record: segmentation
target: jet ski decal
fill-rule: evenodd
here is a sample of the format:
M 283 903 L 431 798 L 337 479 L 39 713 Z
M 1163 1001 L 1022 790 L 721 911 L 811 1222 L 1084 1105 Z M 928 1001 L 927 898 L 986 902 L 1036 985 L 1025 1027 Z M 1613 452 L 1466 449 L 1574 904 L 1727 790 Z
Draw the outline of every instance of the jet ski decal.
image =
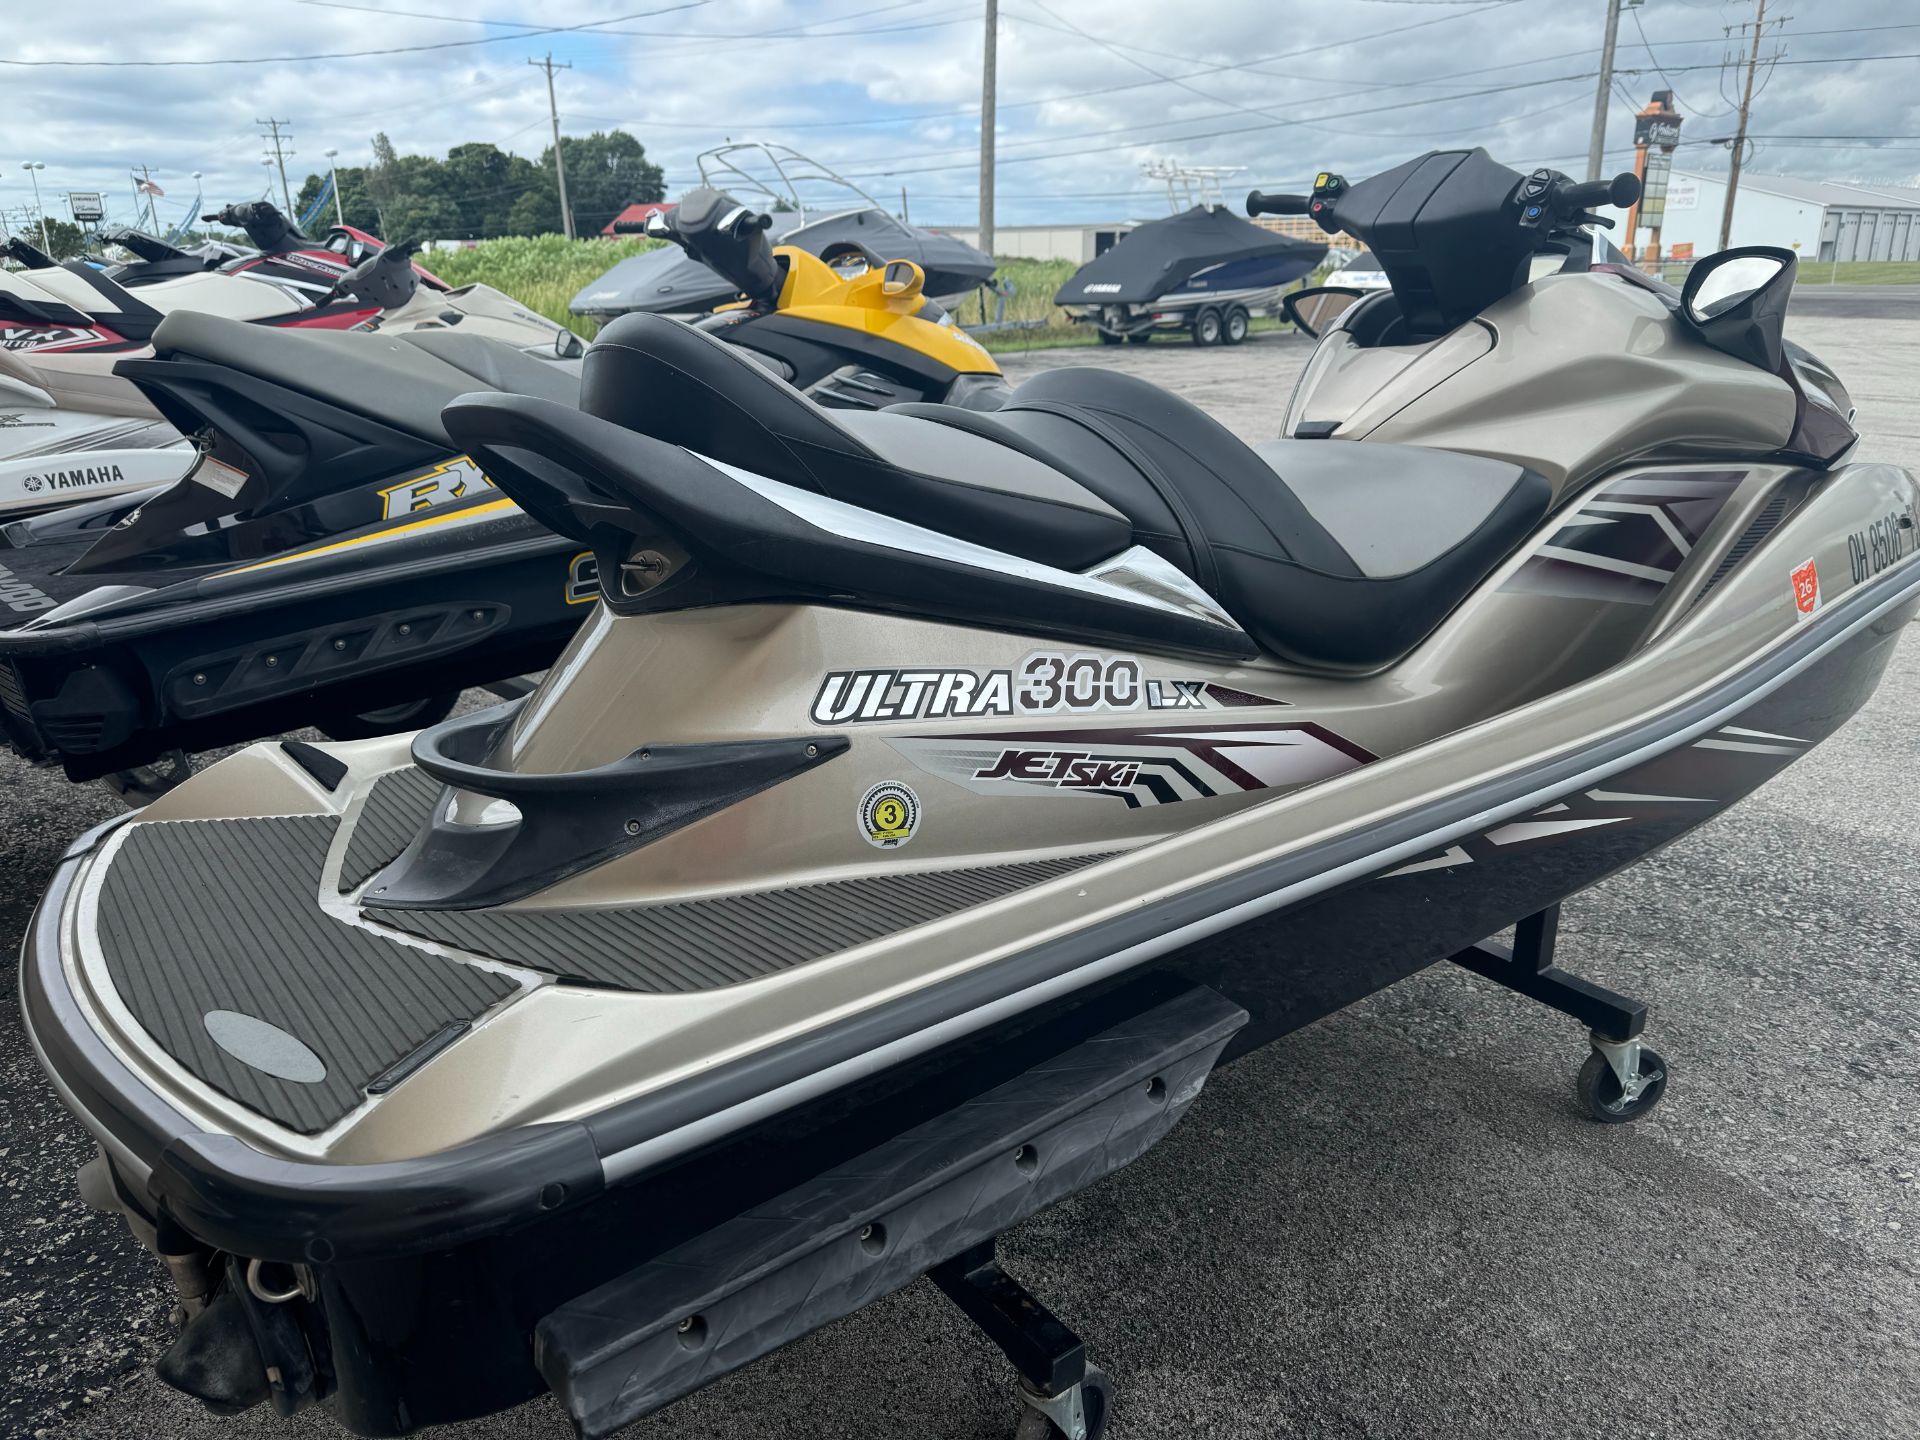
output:
M 1379 878 L 1386 879 L 1489 862 L 1512 850 L 1557 845 L 1583 832 L 1633 825 L 1674 823 L 1717 812 L 1753 787 L 1755 766 L 1769 774 L 1805 754 L 1815 740 L 1727 724 L 1685 747 L 1628 771 L 1603 785 L 1577 793 L 1384 872 Z M 1689 753 L 1698 751 L 1714 752 L 1713 762 Z
M 58 602 L 48 595 L 4 566 L 0 566 L 0 604 L 16 613 L 34 613 L 54 608 Z
M 906 720 L 993 718 L 1064 713 L 1122 713 L 1138 711 L 1197 711 L 1288 704 L 1247 691 L 1190 678 L 1148 676 L 1138 657 L 1040 651 L 1027 656 L 1018 667 L 977 670 L 970 668 L 868 669 L 830 672 L 824 676 L 810 711 L 814 723 L 824 726 Z
M 1253 728 L 1222 726 L 1191 729 L 1103 729 L 910 738 L 889 741 L 892 747 L 921 769 L 978 794 L 998 796 L 1096 795 L 1117 798 L 1129 809 L 1271 789 L 1290 789 L 1348 772 L 1378 757 L 1327 729 L 1311 722 Z
M 48 471 L 25 476 L 21 482 L 24 491 L 35 494 L 43 492 L 124 483 L 123 469 L 118 464 L 104 463 L 97 466 Z
M 462 499 L 481 489 L 494 489 L 492 481 L 467 456 L 458 456 L 377 492 L 382 502 L 382 519 L 391 519 Z
M 222 572 L 221 575 L 236 575 L 291 564 L 357 547 L 378 545 L 415 534 L 428 527 L 452 523 L 463 524 L 492 519 L 517 512 L 518 508 L 512 501 L 503 498 L 439 515 L 433 515 L 349 539 L 327 543 Z
M 1691 471 L 1668 473 L 1640 473 L 1605 484 L 1582 502 L 1501 587 L 1503 591 L 1632 604 L 1655 604 L 1745 477 L 1747 471 Z
M 118 334 L 104 327 L 54 326 L 0 327 L 0 348 L 13 352 L 49 352 L 110 347 L 131 348 Z

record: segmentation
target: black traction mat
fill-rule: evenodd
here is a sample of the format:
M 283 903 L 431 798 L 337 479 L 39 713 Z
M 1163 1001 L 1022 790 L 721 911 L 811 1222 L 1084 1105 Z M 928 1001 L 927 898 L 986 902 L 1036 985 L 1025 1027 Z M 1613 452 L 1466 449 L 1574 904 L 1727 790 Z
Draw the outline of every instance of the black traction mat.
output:
M 327 916 L 316 901 L 322 866 L 338 822 L 330 816 L 138 823 L 129 829 L 106 871 L 99 902 L 98 938 L 115 990 L 139 1023 L 179 1063 L 218 1091 L 300 1134 L 322 1130 L 359 1106 L 367 1086 L 454 1024 L 472 1021 L 516 989 L 514 982 L 494 972 L 456 962 Z
M 378 776 L 364 802 L 349 838 L 338 885 L 343 893 L 352 891 L 379 872 L 406 848 L 428 817 L 444 786 L 418 767 L 410 765 Z
M 651 904 L 614 909 L 429 911 L 366 910 L 368 920 L 502 961 L 580 981 L 643 993 L 688 993 L 759 979 L 911 927 L 943 918 L 1081 869 L 1107 855 L 1090 855 L 944 871 L 879 875 L 739 895 Z

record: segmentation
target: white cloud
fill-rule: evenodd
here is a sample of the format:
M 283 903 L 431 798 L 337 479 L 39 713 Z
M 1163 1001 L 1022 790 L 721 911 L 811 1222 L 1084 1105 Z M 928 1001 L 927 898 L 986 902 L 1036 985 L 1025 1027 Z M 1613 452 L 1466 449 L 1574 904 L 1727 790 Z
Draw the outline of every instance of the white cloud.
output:
M 358 59 L 241 67 L 0 69 L 0 210 L 30 200 L 21 160 L 43 160 L 42 193 L 101 188 L 124 215 L 132 205 L 127 169 L 147 163 L 170 194 L 163 211 L 192 197 L 191 170 L 203 170 L 209 205 L 260 194 L 267 183 L 255 118 L 292 120 L 294 185 L 334 146 L 348 163 L 366 158 L 372 133 L 384 129 L 402 150 L 435 153 L 473 139 L 536 155 L 547 142 L 545 82 L 525 60 L 547 50 L 576 67 L 559 77 L 563 124 L 572 132 L 624 123 L 680 186 L 693 182 L 695 154 L 728 137 L 778 139 L 842 166 L 889 199 L 905 184 L 917 219 L 968 220 L 974 208 L 980 29 L 978 0 L 716 0 L 696 8 L 607 26 L 623 34 L 579 32 Z M 1487 9 L 1313 0 L 1003 0 L 999 209 L 1003 221 L 1155 212 L 1160 191 L 1137 172 L 1150 155 L 1241 167 L 1253 185 L 1298 184 L 1323 165 L 1361 175 L 1434 145 L 1485 143 L 1508 163 L 1583 168 L 1602 5 L 1523 0 Z M 9 25 L 6 59 L 194 60 L 431 45 L 504 33 L 460 18 L 454 0 L 356 0 L 387 14 L 283 0 L 102 0 L 38 12 L 32 26 Z M 1893 59 L 1853 65 L 1780 65 L 1756 107 L 1757 172 L 1894 176 L 1920 171 L 1920 137 L 1879 144 L 1787 138 L 1836 135 L 1920 136 L 1920 61 Z M 1751 17 L 1748 3 L 1647 5 L 1638 17 L 1687 108 L 1689 139 L 1730 131 L 1715 69 L 1722 56 L 1721 27 Z M 1828 0 L 1791 20 L 1778 40 L 1790 60 L 1920 53 L 1920 26 L 1819 35 L 1807 32 L 1897 24 L 1885 0 Z M 1628 14 L 1620 42 L 1621 77 L 1609 128 L 1610 164 L 1626 164 L 1633 106 L 1663 84 Z M 539 7 L 489 1 L 486 16 L 548 26 L 604 21 L 648 7 L 648 0 L 549 0 Z M 1703 146 L 1682 163 L 1723 163 L 1725 151 Z M 900 114 L 930 117 L 899 124 L 857 123 Z M 817 32 L 797 40 L 766 33 L 801 28 Z

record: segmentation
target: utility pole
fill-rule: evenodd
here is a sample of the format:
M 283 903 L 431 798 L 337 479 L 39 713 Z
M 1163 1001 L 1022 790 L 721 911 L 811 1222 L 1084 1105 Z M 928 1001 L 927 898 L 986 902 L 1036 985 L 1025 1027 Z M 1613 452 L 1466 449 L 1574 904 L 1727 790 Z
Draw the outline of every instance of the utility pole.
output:
M 1729 247 L 1737 189 L 1742 170 L 1749 118 L 1762 35 L 1766 24 L 1766 0 L 1757 0 L 1756 18 L 1753 24 L 1753 35 L 1748 57 L 1736 132 L 1732 142 L 1730 166 L 1718 247 L 1723 250 Z
M 290 126 L 290 120 L 256 119 L 256 125 L 264 127 L 268 133 L 263 136 L 271 149 L 273 161 L 276 165 L 282 186 L 286 214 L 289 220 L 293 218 L 294 210 L 284 164 L 285 158 L 292 153 L 291 145 L 292 137 L 290 131 L 283 132 L 282 127 Z
M 1587 180 L 1592 181 L 1602 178 L 1605 133 L 1613 74 L 1621 0 L 1608 0 L 1608 5 L 1588 155 Z
M 553 74 L 556 69 L 567 70 L 572 68 L 569 63 L 555 65 L 549 52 L 544 60 L 528 59 L 528 64 L 545 69 L 549 96 L 557 184 L 564 231 L 569 240 L 576 238 L 573 218 L 568 198 L 557 112 Z
M 985 0 L 985 27 L 983 53 L 983 78 L 980 129 L 979 231 L 977 247 L 990 256 L 994 253 L 995 233 L 994 198 L 998 0 Z

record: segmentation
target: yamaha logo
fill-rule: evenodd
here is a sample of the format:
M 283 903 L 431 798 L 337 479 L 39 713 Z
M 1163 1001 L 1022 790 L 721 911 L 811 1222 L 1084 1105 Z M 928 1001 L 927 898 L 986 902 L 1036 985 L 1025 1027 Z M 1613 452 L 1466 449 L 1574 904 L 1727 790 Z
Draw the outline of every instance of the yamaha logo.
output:
M 31 493 L 39 493 L 44 487 L 44 481 L 38 476 L 27 476 L 23 482 L 24 488 Z

